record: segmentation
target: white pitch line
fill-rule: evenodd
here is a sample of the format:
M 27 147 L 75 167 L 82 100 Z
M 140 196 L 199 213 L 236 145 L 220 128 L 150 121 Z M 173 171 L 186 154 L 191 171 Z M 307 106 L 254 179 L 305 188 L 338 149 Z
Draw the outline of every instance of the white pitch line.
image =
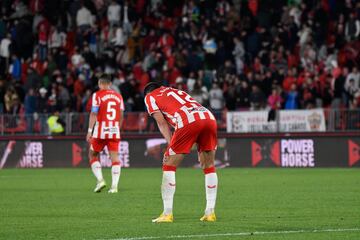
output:
M 197 238 L 220 237 L 225 236 L 223 237 L 244 236 L 259 235 L 282 234 L 307 233 L 312 233 L 335 232 L 355 232 L 360 231 L 360 228 L 349 228 L 347 229 L 318 229 L 308 230 L 304 229 L 300 230 L 295 230 L 273 231 L 264 231 L 246 232 L 230 233 L 208 234 L 183 235 L 158 236 L 154 236 L 134 237 L 121 238 L 111 239 L 105 239 L 108 240 L 140 240 L 163 239 L 176 239 Z

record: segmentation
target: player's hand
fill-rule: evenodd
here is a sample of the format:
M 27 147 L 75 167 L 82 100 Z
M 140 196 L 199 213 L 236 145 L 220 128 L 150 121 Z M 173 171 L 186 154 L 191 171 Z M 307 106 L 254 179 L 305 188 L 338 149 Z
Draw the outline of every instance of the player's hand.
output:
M 92 137 L 90 136 L 93 134 L 89 133 L 88 133 L 86 137 L 86 141 L 90 143 Z

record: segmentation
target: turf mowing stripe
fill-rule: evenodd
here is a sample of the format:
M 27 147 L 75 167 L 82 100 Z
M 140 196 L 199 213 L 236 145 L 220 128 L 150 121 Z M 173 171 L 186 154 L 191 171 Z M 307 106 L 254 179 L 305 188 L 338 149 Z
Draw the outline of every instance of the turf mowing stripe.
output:
M 187 235 L 181 235 L 161 236 L 157 236 L 135 237 L 121 238 L 111 239 L 105 239 L 107 240 L 141 240 L 162 239 L 171 239 L 192 238 L 199 238 L 216 237 L 229 236 L 227 237 L 238 236 L 246 236 L 257 235 L 284 234 L 305 233 L 313 233 L 334 232 L 349 232 L 360 231 L 360 228 L 351 228 L 347 229 L 325 229 L 303 230 L 295 230 L 273 231 L 267 231 L 247 232 L 229 233 L 209 234 Z

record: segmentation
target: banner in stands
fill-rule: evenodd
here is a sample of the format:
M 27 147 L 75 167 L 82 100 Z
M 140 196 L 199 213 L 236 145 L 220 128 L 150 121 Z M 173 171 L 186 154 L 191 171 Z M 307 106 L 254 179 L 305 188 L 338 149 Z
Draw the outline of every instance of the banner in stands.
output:
M 216 168 L 233 167 L 283 167 L 292 168 L 335 167 L 360 167 L 360 137 L 314 137 L 265 137 L 243 138 L 220 138 L 218 141 L 218 149 L 216 155 Z M 43 140 L 33 141 L 18 140 L 14 141 L 0 141 L 0 168 L 32 168 L 55 167 L 88 167 L 88 144 L 82 140 Z M 161 167 L 164 152 L 166 148 L 166 141 L 161 138 L 150 138 L 148 139 L 132 139 L 121 141 L 120 145 L 119 156 L 123 167 Z M 196 146 L 182 163 L 182 167 L 200 168 L 197 156 Z M 107 148 L 100 155 L 100 160 L 103 167 L 111 167 L 111 162 L 109 158 Z
M 314 109 L 312 110 L 280 110 L 279 113 L 280 118 L 279 125 L 279 132 L 303 132 L 326 131 L 325 118 L 323 109 Z M 267 132 L 277 132 L 277 122 L 270 117 L 268 111 L 246 111 L 242 112 L 227 112 L 227 132 L 232 133 L 242 133 Z

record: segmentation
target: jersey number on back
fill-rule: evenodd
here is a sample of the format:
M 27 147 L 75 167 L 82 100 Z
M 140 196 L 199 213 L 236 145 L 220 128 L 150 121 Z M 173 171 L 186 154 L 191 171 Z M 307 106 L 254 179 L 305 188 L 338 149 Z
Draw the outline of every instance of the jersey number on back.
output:
M 116 117 L 116 108 L 115 110 L 116 103 L 114 102 L 108 102 L 107 107 L 107 113 L 106 115 L 107 119 L 111 121 L 115 119 Z
M 195 111 L 193 110 L 199 106 L 194 103 L 197 103 L 191 96 L 180 90 L 176 91 L 178 92 L 172 91 L 168 92 L 166 96 L 171 96 L 178 101 L 181 105 L 185 105 L 187 103 L 191 103 L 191 107 L 183 106 L 179 109 L 186 114 L 186 116 L 189 124 L 195 121 L 195 114 L 199 114 L 200 119 L 205 119 L 204 113 L 202 112 Z M 178 124 L 178 126 L 180 129 L 183 125 L 183 120 L 181 116 L 177 111 L 174 116 L 176 117 Z
M 183 105 L 187 103 L 188 102 L 192 103 L 196 103 L 196 101 L 191 98 L 191 96 L 180 90 L 178 90 L 177 93 L 175 91 L 171 91 L 167 93 L 167 96 L 171 96 L 175 98 L 179 103 Z M 185 95 L 185 98 L 182 96 Z

